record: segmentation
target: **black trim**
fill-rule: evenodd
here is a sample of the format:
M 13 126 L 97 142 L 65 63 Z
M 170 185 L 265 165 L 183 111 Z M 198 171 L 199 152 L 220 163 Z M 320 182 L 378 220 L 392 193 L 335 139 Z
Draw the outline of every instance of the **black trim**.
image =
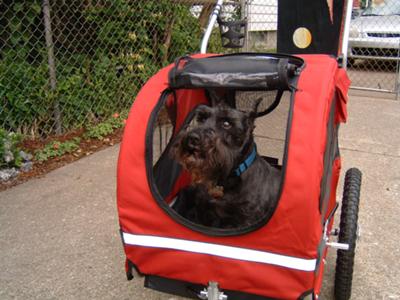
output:
M 274 157 L 264 156 L 262 156 L 263 159 L 272 166 L 276 168 L 281 169 L 281 166 L 278 165 L 279 161 L 279 159 Z
M 152 167 L 153 153 L 152 144 L 153 140 L 154 122 L 159 112 L 164 104 L 168 94 L 171 92 L 171 89 L 167 89 L 162 94 L 159 101 L 153 110 L 150 116 L 146 131 L 145 150 L 146 170 L 149 186 L 154 198 L 163 210 L 173 219 L 183 225 L 195 231 L 212 236 L 233 236 L 242 235 L 257 230 L 266 225 L 273 215 L 278 205 L 279 200 L 266 216 L 259 221 L 247 227 L 230 229 L 217 228 L 204 226 L 200 224 L 192 222 L 183 217 L 170 207 L 164 200 L 154 181 L 153 166 Z M 293 116 L 295 93 L 299 77 L 295 77 L 291 91 L 289 111 L 287 121 L 285 144 L 282 167 L 281 182 L 278 194 L 280 200 L 286 175 L 288 150 Z M 192 117 L 190 112 L 186 119 L 185 124 Z
M 128 266 L 128 268 L 126 271 L 127 280 L 129 281 L 133 279 L 134 279 L 132 269 L 134 269 L 138 275 L 143 276 L 138 267 L 131 261 L 127 258 L 126 257 L 126 262 Z M 120 234 L 122 244 L 123 248 L 126 246 L 123 236 L 124 231 L 120 228 L 119 232 Z
M 325 223 L 329 223 L 330 221 L 333 217 L 337 210 L 339 206 L 339 204 L 337 201 L 335 206 L 330 213 L 327 218 Z
M 327 130 L 326 143 L 323 162 L 324 164 L 323 174 L 320 185 L 320 191 L 319 208 L 321 215 L 321 224 L 324 228 L 325 224 L 330 221 L 337 208 L 337 203 L 334 209 L 330 212 L 329 216 L 325 220 L 325 216 L 327 212 L 332 188 L 331 183 L 333 166 L 335 159 L 339 157 L 338 134 L 338 126 L 335 122 L 336 109 L 337 105 L 337 98 L 336 93 L 330 107 L 329 116 L 326 129 Z M 315 273 L 319 272 L 320 267 L 326 245 L 323 235 L 318 247 L 317 251 L 318 255 Z
M 209 227 L 202 226 L 191 222 L 173 210 L 165 201 L 163 196 L 160 192 L 155 182 L 154 172 L 153 167 L 153 137 L 155 121 L 160 111 L 164 105 L 166 100 L 168 96 L 172 90 L 167 89 L 162 92 L 160 99 L 150 115 L 149 122 L 147 126 L 145 142 L 145 155 L 146 173 L 150 189 L 154 198 L 163 210 L 171 217 L 175 220 L 184 225 L 190 228 L 198 226 L 202 227 L 204 231 Z M 183 124 L 182 123 L 182 128 L 187 124 L 188 124 L 193 117 L 194 116 L 195 108 L 190 112 L 189 112 Z M 171 146 L 169 144 L 166 149 L 167 149 Z M 172 144 L 172 139 L 169 143 Z
M 323 161 L 324 165 L 323 176 L 321 180 L 320 187 L 321 190 L 319 202 L 319 209 L 322 216 L 322 222 L 323 224 L 331 192 L 331 186 L 332 170 L 334 161 L 338 154 L 338 128 L 335 122 L 335 118 L 337 98 L 334 94 L 334 98 L 331 104 L 327 126 L 326 147 L 325 146 L 324 159 Z
M 144 287 L 148 288 L 166 293 L 188 298 L 197 299 L 201 299 L 197 296 L 202 290 L 206 289 L 206 286 L 200 284 L 196 284 L 179 280 L 171 279 L 158 276 L 154 275 L 145 275 Z M 243 292 L 230 290 L 222 290 L 223 293 L 228 296 L 228 300 L 274 300 L 274 298 L 267 297 Z
M 233 89 L 260 90 L 291 90 L 294 82 L 306 64 L 303 59 L 299 57 L 289 55 L 273 53 L 233 53 L 231 54 L 219 55 L 197 58 L 186 56 L 177 59 L 174 66 L 169 73 L 169 86 L 174 89 L 181 88 L 216 88 L 223 87 Z M 230 74 L 221 78 L 221 73 Z M 257 62 L 249 58 L 260 58 Z M 232 57 L 232 63 L 228 60 Z
M 127 276 L 127 280 L 130 281 L 135 278 L 134 277 L 132 270 L 135 270 L 135 273 L 138 274 L 140 275 L 138 276 L 143 276 L 142 274 L 136 265 L 131 261 L 127 258 L 126 259 L 126 260 L 128 267 L 126 274 Z
M 171 123 L 173 126 L 171 136 L 166 147 L 160 155 L 159 159 L 153 167 L 154 178 L 156 179 L 156 184 L 159 190 L 162 197 L 166 197 L 178 178 L 181 171 L 181 166 L 168 156 L 172 144 L 170 141 L 174 138 L 174 134 L 176 127 L 176 114 L 177 114 L 176 94 L 174 90 L 170 91 L 166 91 L 165 100 L 163 100 L 164 104 L 168 96 L 172 94 L 174 98 L 174 102 L 173 106 L 172 116 L 169 116 Z M 158 173 L 166 169 L 171 171 L 170 176 L 158 176 Z M 156 119 L 151 121 L 156 122 Z M 160 140 L 160 147 L 162 143 Z M 156 118 L 159 116 L 157 114 Z
M 312 296 L 312 298 L 313 300 L 317 298 L 315 298 L 314 290 L 309 290 L 305 292 L 300 295 L 298 299 L 300 300 L 304 300 L 303 299 L 311 294 Z

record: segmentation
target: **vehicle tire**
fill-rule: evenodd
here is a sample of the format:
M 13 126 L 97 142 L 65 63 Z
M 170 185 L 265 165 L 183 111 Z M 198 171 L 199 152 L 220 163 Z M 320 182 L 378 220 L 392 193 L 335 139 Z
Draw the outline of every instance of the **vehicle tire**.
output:
M 338 250 L 337 255 L 335 281 L 335 300 L 350 300 L 351 294 L 353 271 L 358 225 L 357 225 L 362 175 L 359 169 L 353 168 L 346 172 L 343 195 L 340 221 L 338 242 L 349 244 L 349 250 Z

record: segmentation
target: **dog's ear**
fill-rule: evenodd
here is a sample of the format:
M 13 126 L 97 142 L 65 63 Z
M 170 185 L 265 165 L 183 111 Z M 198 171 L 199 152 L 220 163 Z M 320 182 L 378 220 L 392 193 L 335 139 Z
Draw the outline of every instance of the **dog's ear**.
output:
M 258 108 L 263 99 L 264 98 L 261 97 L 257 98 L 257 99 L 253 101 L 253 105 L 252 109 L 249 113 L 249 117 L 254 120 L 258 115 Z
M 224 104 L 224 100 L 223 97 L 220 97 L 215 89 L 207 89 L 207 93 L 209 97 L 210 103 L 212 107 L 215 107 L 219 105 L 223 105 Z
M 251 132 L 255 129 L 255 119 L 259 116 L 258 113 L 258 108 L 263 99 L 264 98 L 260 97 L 253 101 L 253 106 L 251 110 L 247 113 L 248 117 L 247 121 Z

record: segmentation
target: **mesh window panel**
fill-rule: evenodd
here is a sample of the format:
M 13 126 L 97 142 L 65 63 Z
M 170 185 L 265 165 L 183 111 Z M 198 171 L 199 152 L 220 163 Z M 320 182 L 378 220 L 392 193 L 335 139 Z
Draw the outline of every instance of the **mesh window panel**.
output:
M 153 134 L 153 158 L 152 163 L 154 167 L 158 161 L 159 161 L 171 139 L 173 134 L 173 127 L 174 129 L 173 123 L 170 118 L 167 108 L 164 106 L 159 112 L 156 118 L 155 123 Z
M 257 113 L 261 113 L 265 111 L 270 108 L 273 104 L 277 96 L 278 91 L 274 90 L 275 91 L 236 91 L 235 96 L 236 109 L 243 111 L 247 111 L 249 112 L 255 109 L 255 105 L 259 102 L 257 106 Z
M 251 112 L 256 109 L 256 113 L 261 116 L 256 119 L 256 127 L 254 133 L 256 142 L 258 146 L 258 150 L 260 154 L 266 157 L 277 159 L 279 165 L 282 165 L 284 156 L 287 121 L 289 113 L 290 103 L 290 92 L 286 92 L 280 97 L 279 92 L 275 90 L 273 91 L 236 91 L 235 96 L 235 105 L 238 110 Z M 269 112 L 265 115 L 263 114 Z
M 172 158 L 169 151 L 169 147 L 173 136 L 175 119 L 174 118 L 174 107 L 167 107 L 164 102 L 162 106 L 158 111 L 156 116 L 153 120 L 153 128 L 152 145 L 147 145 L 152 147 L 152 151 L 153 153 L 152 158 L 153 176 L 152 180 L 159 193 L 164 200 L 168 196 L 173 188 L 175 182 L 180 173 L 181 169 L 180 167 Z
M 153 130 L 152 143 L 153 156 L 151 161 L 153 168 L 153 189 L 156 189 L 159 195 L 158 200 L 163 208 L 173 216 L 172 211 L 177 212 L 183 219 L 176 219 L 193 229 L 210 234 L 235 235 L 239 232 L 250 232 L 268 220 L 263 216 L 248 225 L 243 225 L 223 227 L 216 218 L 216 227 L 198 215 L 198 208 L 194 208 L 192 203 L 198 203 L 189 201 L 185 198 L 195 186 L 185 189 L 190 183 L 190 175 L 183 170 L 179 163 L 172 157 L 170 148 L 174 141 L 173 139 L 175 116 L 175 108 L 163 105 L 158 107 L 152 126 Z M 259 116 L 255 121 L 254 135 L 258 153 L 262 156 L 274 167 L 281 168 L 285 154 L 285 145 L 290 106 L 290 92 L 281 93 L 277 91 L 243 91 L 221 90 L 219 96 L 225 99 L 229 105 L 238 110 L 246 112 L 256 112 Z M 187 115 L 184 127 L 190 130 L 198 125 L 198 110 L 193 110 Z M 271 108 L 271 107 L 275 108 L 266 115 L 261 114 Z M 210 208 L 204 211 L 211 216 Z M 201 220 L 200 222 L 194 221 L 198 216 Z M 270 217 L 271 211 L 265 217 Z M 170 103 L 170 100 L 163 103 Z M 211 124 L 215 121 L 211 119 Z M 197 227 L 199 224 L 204 226 Z

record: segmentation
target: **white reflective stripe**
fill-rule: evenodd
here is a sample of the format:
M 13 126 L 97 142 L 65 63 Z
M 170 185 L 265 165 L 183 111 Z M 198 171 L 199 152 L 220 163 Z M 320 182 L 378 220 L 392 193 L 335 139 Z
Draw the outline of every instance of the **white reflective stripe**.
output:
M 246 261 L 270 264 L 284 267 L 304 271 L 314 271 L 316 267 L 316 259 L 305 259 L 294 257 L 281 255 L 268 252 L 236 247 L 187 240 L 161 237 L 155 236 L 128 234 L 130 233 L 123 233 L 124 244 L 149 247 L 164 248 L 185 251 L 197 253 L 213 255 L 228 258 Z

